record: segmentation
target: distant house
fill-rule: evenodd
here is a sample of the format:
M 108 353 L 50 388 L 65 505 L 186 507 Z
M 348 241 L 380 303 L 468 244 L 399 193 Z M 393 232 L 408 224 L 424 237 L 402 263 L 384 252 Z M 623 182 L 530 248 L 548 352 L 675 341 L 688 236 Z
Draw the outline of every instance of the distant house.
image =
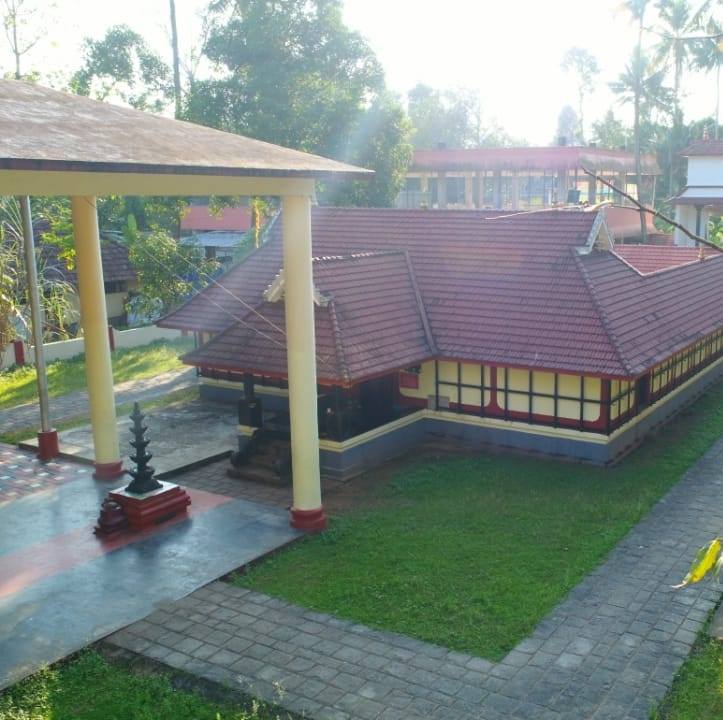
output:
M 594 147 L 567 146 L 465 149 L 441 148 L 415 151 L 405 184 L 396 201 L 397 208 L 482 208 L 517 210 L 540 209 L 568 203 L 595 203 L 605 200 L 621 201 L 612 190 L 584 173 L 583 168 L 590 169 L 635 197 L 637 191 L 634 178 L 635 162 L 633 153 Z M 660 171 L 654 156 L 646 154 L 643 158 L 644 185 L 648 201 L 655 197 L 655 180 Z
M 723 255 L 713 250 L 613 244 L 600 211 L 563 210 L 491 216 L 485 211 L 445 211 L 315 208 L 312 215 L 321 463 L 325 474 L 343 478 L 436 435 L 609 464 L 630 449 L 649 431 L 723 374 Z M 235 397 L 257 412 L 241 414 L 240 447 L 270 426 L 279 434 L 288 420 L 281 223 L 271 226 L 266 243 L 158 324 L 194 332 L 200 345 L 183 359 L 199 368 L 204 395 Z
M 723 215 L 723 140 L 702 140 L 692 144 L 680 153 L 687 158 L 687 185 L 671 201 L 676 210 L 676 220 L 690 231 L 704 238 L 708 238 L 708 224 L 711 217 Z M 674 232 L 675 245 L 693 246 L 695 242 L 678 228 Z
M 232 258 L 234 248 L 242 242 L 246 234 L 251 229 L 252 215 L 250 207 L 225 207 L 217 214 L 211 212 L 208 205 L 191 205 L 187 210 L 181 220 L 181 239 L 185 242 L 192 242 L 203 248 L 205 257 L 209 259 L 216 259 L 222 263 L 228 262 Z
M 133 290 L 138 287 L 138 276 L 129 259 L 127 247 L 106 234 L 101 241 L 101 252 L 108 322 L 115 327 L 128 325 L 128 317 L 126 311 L 126 304 Z M 43 265 L 45 278 L 51 281 L 55 278 L 66 281 L 77 289 L 77 274 L 75 270 L 69 270 L 65 261 L 58 257 L 58 249 L 56 245 L 41 242 L 38 247 Z M 79 314 L 79 299 L 75 295 L 75 315 Z

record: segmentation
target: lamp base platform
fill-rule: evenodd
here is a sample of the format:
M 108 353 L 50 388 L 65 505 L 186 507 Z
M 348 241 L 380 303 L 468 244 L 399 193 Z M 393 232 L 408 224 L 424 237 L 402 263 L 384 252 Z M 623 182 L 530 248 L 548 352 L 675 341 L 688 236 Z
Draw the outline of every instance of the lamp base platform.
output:
M 161 523 L 187 511 L 187 507 L 191 504 L 191 499 L 187 492 L 179 486 L 172 483 L 160 481 L 162 487 L 147 493 L 140 495 L 128 493 L 123 487 L 109 493 L 108 498 L 120 505 L 131 527 L 135 530 L 142 530 Z

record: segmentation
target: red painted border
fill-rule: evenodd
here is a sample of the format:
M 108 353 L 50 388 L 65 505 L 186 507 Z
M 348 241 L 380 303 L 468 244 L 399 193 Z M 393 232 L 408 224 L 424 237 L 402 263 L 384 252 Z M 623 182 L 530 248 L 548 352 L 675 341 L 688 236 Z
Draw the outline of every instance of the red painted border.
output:
M 94 463 L 95 470 L 93 474 L 93 478 L 100 480 L 107 480 L 116 479 L 122 476 L 124 472 L 121 459 L 117 461 L 112 463 Z
M 290 511 L 291 515 L 290 525 L 294 528 L 311 533 L 316 533 L 321 532 L 327 528 L 327 519 L 324 512 L 323 506 L 309 510 L 301 510 L 292 507 Z

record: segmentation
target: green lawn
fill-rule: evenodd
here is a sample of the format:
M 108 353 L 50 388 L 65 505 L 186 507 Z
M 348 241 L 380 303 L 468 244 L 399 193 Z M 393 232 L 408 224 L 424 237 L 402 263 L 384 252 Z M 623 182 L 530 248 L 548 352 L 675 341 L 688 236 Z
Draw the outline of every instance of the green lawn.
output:
M 374 508 L 333 520 L 329 532 L 302 541 L 233 580 L 238 584 L 282 597 L 308 607 L 497 660 L 531 632 L 540 619 L 603 558 L 624 535 L 723 432 L 723 383 L 717 385 L 704 397 L 615 468 L 607 469 L 510 455 L 484 454 L 473 457 L 417 458 L 398 471 Z
M 196 693 L 175 689 L 167 677 L 147 674 L 142 676 L 108 662 L 96 652 L 86 651 L 66 665 L 42 671 L 0 694 L 0 720 L 268 720 L 278 717 L 261 709 L 246 710 L 237 706 L 211 702 Z
M 720 720 L 723 716 L 723 643 L 702 636 L 677 677 L 660 708 L 652 714 L 653 720 Z
M 192 348 L 192 342 L 189 338 L 175 341 L 157 341 L 144 346 L 117 350 L 112 353 L 114 381 L 120 383 L 129 380 L 151 377 L 183 366 L 178 357 Z M 35 368 L 31 366 L 10 369 L 0 372 L 0 409 L 7 408 L 34 400 L 37 396 L 36 375 Z M 55 361 L 48 364 L 47 371 L 49 390 L 51 396 L 63 395 L 86 387 L 84 355 L 72 359 Z

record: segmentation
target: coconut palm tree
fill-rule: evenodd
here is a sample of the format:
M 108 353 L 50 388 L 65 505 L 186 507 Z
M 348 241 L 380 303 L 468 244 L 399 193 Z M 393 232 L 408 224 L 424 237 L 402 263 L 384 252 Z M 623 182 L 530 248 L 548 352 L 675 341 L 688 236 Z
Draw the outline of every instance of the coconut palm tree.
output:
M 720 113 L 720 82 L 721 66 L 723 62 L 723 25 L 711 18 L 704 26 L 705 33 L 708 37 L 695 41 L 692 50 L 691 68 L 706 72 L 714 71 L 716 94 L 715 127 L 714 133 L 715 139 L 719 139 Z

